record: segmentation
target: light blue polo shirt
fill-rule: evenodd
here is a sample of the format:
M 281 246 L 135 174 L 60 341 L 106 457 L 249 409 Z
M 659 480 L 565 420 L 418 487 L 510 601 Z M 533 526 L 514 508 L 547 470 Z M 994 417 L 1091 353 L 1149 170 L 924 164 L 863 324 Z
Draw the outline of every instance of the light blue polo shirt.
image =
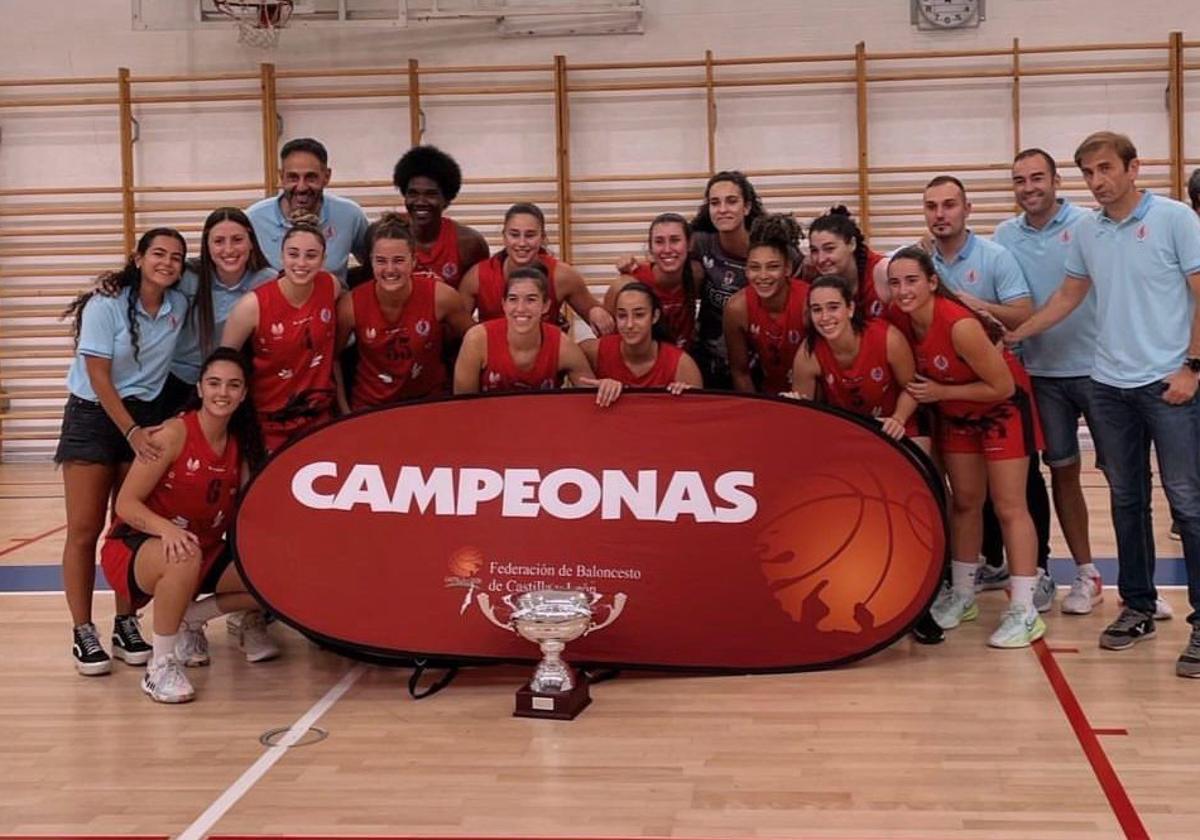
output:
M 1173 200 L 1146 192 L 1131 215 L 1118 223 L 1099 210 L 1087 212 L 1077 225 L 1075 239 L 1065 265 L 1067 275 L 1091 279 L 1096 295 L 1099 336 L 1091 375 L 1095 381 L 1117 388 L 1137 388 L 1156 382 L 1179 370 L 1187 356 L 1194 303 L 1186 277 L 1200 271 L 1200 220 L 1188 206 Z
M 1011 253 L 1022 270 L 1032 293 L 1035 308 L 1040 308 L 1060 286 L 1065 276 L 1065 265 L 1079 222 L 1087 212 L 1065 200 L 1058 199 L 1059 209 L 1055 216 L 1040 229 L 1029 226 L 1025 213 L 1004 221 L 996 228 L 993 239 Z M 1045 377 L 1085 377 L 1091 375 L 1096 343 L 1096 298 L 1094 291 L 1066 319 L 1045 332 L 1022 342 L 1023 363 L 1030 374 Z
M 175 288 L 168 289 L 158 312 L 153 316 L 148 315 L 139 299 L 136 307 L 139 353 L 135 362 L 127 310 L 131 289 L 127 288 L 113 298 L 94 293 L 83 309 L 77 352 L 68 370 L 67 389 L 78 397 L 94 402 L 99 401 L 86 370 L 85 355 L 111 359 L 111 379 L 120 397 L 150 401 L 159 395 L 167 377 L 172 356 L 186 316 L 187 298 Z
M 969 230 L 967 239 L 959 253 L 949 262 L 943 259 L 935 244 L 933 258 L 938 275 L 952 291 L 964 292 L 988 303 L 1008 303 L 1014 300 L 1031 297 L 1031 293 L 1023 272 L 1013 256 L 1002 246 L 980 237 Z
M 349 257 L 353 253 L 360 263 L 365 263 L 367 258 L 366 237 L 368 222 L 363 209 L 354 201 L 334 195 L 326 191 L 323 195 L 320 216 L 320 225 L 326 239 L 325 268 L 345 284 Z M 283 236 L 292 225 L 282 212 L 280 195 L 264 199 L 250 206 L 246 212 L 252 223 L 261 248 L 271 265 L 277 269 L 282 269 L 281 253 Z
M 255 272 L 247 271 L 234 286 L 226 286 L 214 275 L 211 283 L 212 291 L 214 328 L 212 336 L 213 348 L 219 347 L 225 323 L 233 307 L 244 294 L 277 277 L 279 272 L 271 266 Z M 198 312 L 190 311 L 176 346 L 170 369 L 171 374 L 188 383 L 195 383 L 198 379 L 203 357 L 200 346 Z M 187 298 L 190 307 L 198 289 L 199 278 L 195 268 L 189 267 L 184 273 L 177 287 Z

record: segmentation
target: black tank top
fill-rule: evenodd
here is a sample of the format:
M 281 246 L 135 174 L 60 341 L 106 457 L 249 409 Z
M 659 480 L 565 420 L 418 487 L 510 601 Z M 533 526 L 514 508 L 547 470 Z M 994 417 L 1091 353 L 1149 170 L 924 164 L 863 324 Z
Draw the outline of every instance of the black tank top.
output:
M 729 256 L 720 247 L 717 233 L 697 232 L 692 237 L 692 258 L 700 261 L 704 274 L 700 297 L 697 348 L 697 361 L 701 363 L 706 385 L 720 387 L 716 380 L 729 380 L 728 358 L 723 332 L 723 311 L 729 299 L 738 291 L 746 286 L 745 260 Z

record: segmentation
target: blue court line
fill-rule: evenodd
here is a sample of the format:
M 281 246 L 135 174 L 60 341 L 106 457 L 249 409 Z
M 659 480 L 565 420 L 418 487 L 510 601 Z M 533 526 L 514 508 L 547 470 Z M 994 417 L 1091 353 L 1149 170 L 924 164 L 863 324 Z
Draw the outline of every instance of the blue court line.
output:
M 62 591 L 61 567 L 54 565 L 13 565 L 0 567 L 0 592 Z M 1155 578 L 1156 584 L 1167 586 L 1186 586 L 1186 572 L 1182 557 L 1157 558 Z M 1059 585 L 1069 585 L 1075 577 L 1074 562 L 1069 558 L 1050 558 L 1050 572 Z M 1095 558 L 1095 562 L 1106 585 L 1115 585 L 1117 580 L 1117 563 L 1115 558 Z M 104 576 L 102 570 L 98 565 L 96 577 L 96 589 L 102 591 L 111 589 Z

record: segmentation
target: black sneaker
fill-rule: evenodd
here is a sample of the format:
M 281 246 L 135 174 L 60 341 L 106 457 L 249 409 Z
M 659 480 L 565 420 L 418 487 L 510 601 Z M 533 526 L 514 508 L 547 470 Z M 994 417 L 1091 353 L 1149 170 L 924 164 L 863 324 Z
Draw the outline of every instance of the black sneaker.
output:
M 1184 651 L 1177 660 L 1176 672 L 1178 676 L 1189 678 L 1200 678 L 1200 626 L 1194 625 L 1191 629 L 1188 643 Z
M 75 626 L 73 633 L 73 653 L 76 669 L 79 674 L 87 676 L 105 675 L 111 671 L 111 661 L 109 656 L 103 648 L 99 640 L 97 630 L 92 622 Z
M 131 615 L 119 615 L 115 617 L 112 638 L 113 656 L 121 659 L 131 666 L 138 666 L 144 665 L 150 660 L 153 650 L 152 646 L 146 642 L 141 633 L 137 614 Z
M 1122 650 L 1130 648 L 1137 642 L 1155 637 L 1156 633 L 1155 624 L 1153 616 L 1125 606 L 1122 610 L 1117 619 L 1102 632 L 1099 642 L 1100 647 L 1109 650 Z
M 921 617 L 914 626 L 911 631 L 914 638 L 918 643 L 929 645 L 942 643 L 945 638 L 945 632 L 927 610 Z

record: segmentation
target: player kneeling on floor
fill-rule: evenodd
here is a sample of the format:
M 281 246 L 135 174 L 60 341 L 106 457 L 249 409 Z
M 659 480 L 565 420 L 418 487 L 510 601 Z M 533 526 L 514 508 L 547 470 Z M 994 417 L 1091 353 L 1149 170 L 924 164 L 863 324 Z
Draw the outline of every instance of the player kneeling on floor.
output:
M 253 407 L 247 400 L 250 372 L 239 352 L 222 347 L 211 354 L 202 367 L 196 393 L 187 410 L 155 431 L 163 447 L 163 456 L 152 463 L 136 459 L 117 497 L 115 521 L 103 544 L 101 559 L 107 580 L 139 609 L 154 600 L 153 655 L 142 683 L 143 691 L 157 702 L 176 703 L 192 701 L 195 692 L 182 667 L 208 664 L 207 644 L 203 632 L 205 623 L 220 614 L 257 607 L 233 563 L 223 534 L 234 513 L 237 492 L 265 456 Z M 248 660 L 257 662 L 279 654 L 261 625 L 255 633 L 243 627 L 242 646 Z

